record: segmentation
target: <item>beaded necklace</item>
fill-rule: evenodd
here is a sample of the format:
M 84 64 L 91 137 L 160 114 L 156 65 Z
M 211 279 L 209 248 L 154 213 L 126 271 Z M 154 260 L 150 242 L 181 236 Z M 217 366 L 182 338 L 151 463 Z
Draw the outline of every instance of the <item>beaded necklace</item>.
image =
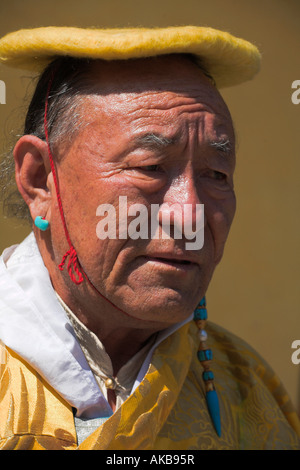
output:
M 214 373 L 210 370 L 212 359 L 212 350 L 207 347 L 207 333 L 205 329 L 207 318 L 206 300 L 204 296 L 194 311 L 194 320 L 198 328 L 198 333 L 200 341 L 197 356 L 204 370 L 202 376 L 205 385 L 206 399 L 208 410 L 215 429 L 219 437 L 221 436 L 221 424 L 219 402 L 217 394 L 214 385 Z

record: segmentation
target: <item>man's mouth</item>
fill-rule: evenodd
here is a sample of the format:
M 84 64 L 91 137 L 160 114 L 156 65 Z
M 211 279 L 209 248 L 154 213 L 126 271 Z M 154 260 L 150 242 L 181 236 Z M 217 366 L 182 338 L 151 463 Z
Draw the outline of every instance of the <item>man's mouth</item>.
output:
M 156 257 L 148 257 L 149 260 L 157 261 L 162 262 L 176 264 L 192 264 L 192 262 L 187 260 L 181 259 L 183 260 L 177 259 L 168 258 Z
M 151 264 L 161 267 L 165 266 L 167 268 L 190 270 L 198 266 L 198 265 L 199 264 L 194 261 L 179 256 L 173 257 L 171 256 L 162 255 L 158 256 L 145 256 L 146 261 L 151 262 Z

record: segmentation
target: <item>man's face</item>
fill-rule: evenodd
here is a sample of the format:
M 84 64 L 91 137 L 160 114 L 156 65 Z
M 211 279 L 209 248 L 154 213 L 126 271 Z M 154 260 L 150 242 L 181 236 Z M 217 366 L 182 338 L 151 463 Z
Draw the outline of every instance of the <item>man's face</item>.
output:
M 235 198 L 233 188 L 233 174 L 235 162 L 233 127 L 229 113 L 220 95 L 194 64 L 185 59 L 168 57 L 154 60 L 135 61 L 130 64 L 110 63 L 94 70 L 94 83 L 99 83 L 99 94 L 87 96 L 81 109 L 83 125 L 71 144 L 61 157 L 57 169 L 64 212 L 71 240 L 76 249 L 80 263 L 91 281 L 104 296 L 138 320 L 145 319 L 161 324 L 172 324 L 187 317 L 205 293 L 216 265 L 220 261 L 235 209 Z M 117 235 L 120 196 L 127 196 L 127 206 L 142 204 L 150 210 L 152 204 L 178 204 L 182 207 L 187 204 L 204 204 L 205 220 L 203 249 L 186 250 L 186 238 L 155 239 L 109 238 L 100 241 L 95 231 L 101 218 L 95 214 L 100 204 L 111 204 L 116 210 Z M 51 212 L 52 241 L 57 265 L 68 247 L 63 232 L 55 198 L 54 197 Z M 79 293 L 84 288 L 75 286 Z

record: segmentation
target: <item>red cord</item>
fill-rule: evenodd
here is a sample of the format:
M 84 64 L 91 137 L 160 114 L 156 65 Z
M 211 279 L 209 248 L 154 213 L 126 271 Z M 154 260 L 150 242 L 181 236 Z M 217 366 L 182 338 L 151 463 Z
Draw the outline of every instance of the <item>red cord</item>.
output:
M 63 271 L 66 261 L 69 257 L 67 268 L 70 277 L 73 282 L 78 285 L 82 283 L 85 277 L 89 284 L 96 292 L 100 296 L 114 307 L 126 315 L 130 317 L 130 315 L 118 307 L 110 301 L 102 294 L 98 290 L 89 279 L 80 264 L 77 253 L 71 241 L 68 231 L 66 223 L 61 199 L 55 165 L 49 142 L 48 125 L 47 117 L 48 115 L 48 104 L 50 92 L 53 83 L 55 72 L 53 69 L 52 75 L 49 81 L 45 103 L 44 122 L 44 128 L 51 169 L 53 176 L 58 204 L 60 214 L 66 238 L 69 245 L 69 249 L 63 257 L 61 262 L 58 267 L 62 271 Z
M 69 256 L 68 271 L 71 279 L 74 283 L 79 284 L 83 282 L 83 276 L 79 268 L 79 263 L 77 254 L 75 249 L 71 241 L 66 224 L 60 195 L 58 181 L 54 161 L 49 142 L 48 127 L 47 117 L 48 113 L 48 104 L 50 92 L 52 85 L 54 77 L 54 70 L 51 77 L 49 82 L 47 92 L 45 106 L 44 120 L 44 124 L 45 136 L 48 148 L 49 159 L 57 196 L 58 205 L 63 226 L 66 238 L 70 247 L 63 257 L 62 261 L 59 266 L 59 270 L 63 271 L 66 260 Z

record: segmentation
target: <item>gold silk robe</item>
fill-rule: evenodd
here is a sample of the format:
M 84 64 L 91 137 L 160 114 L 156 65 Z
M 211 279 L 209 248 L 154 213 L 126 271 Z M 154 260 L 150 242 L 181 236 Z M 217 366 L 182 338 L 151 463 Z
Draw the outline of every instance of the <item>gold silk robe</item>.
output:
M 213 427 L 207 410 L 202 379 L 202 368 L 197 358 L 198 343 L 196 326 L 191 322 L 182 327 L 162 342 L 155 351 L 147 374 L 134 392 L 112 416 L 78 446 L 72 409 L 41 376 L 12 351 L 2 346 L 0 384 L 0 448 L 6 450 L 20 449 L 25 450 L 168 450 L 229 449 L 300 449 L 300 423 L 289 399 L 279 380 L 264 361 L 244 342 L 220 327 L 209 323 L 207 327 L 209 343 L 214 355 L 212 370 L 215 376 L 215 385 L 219 396 L 222 428 L 222 437 L 218 437 Z

